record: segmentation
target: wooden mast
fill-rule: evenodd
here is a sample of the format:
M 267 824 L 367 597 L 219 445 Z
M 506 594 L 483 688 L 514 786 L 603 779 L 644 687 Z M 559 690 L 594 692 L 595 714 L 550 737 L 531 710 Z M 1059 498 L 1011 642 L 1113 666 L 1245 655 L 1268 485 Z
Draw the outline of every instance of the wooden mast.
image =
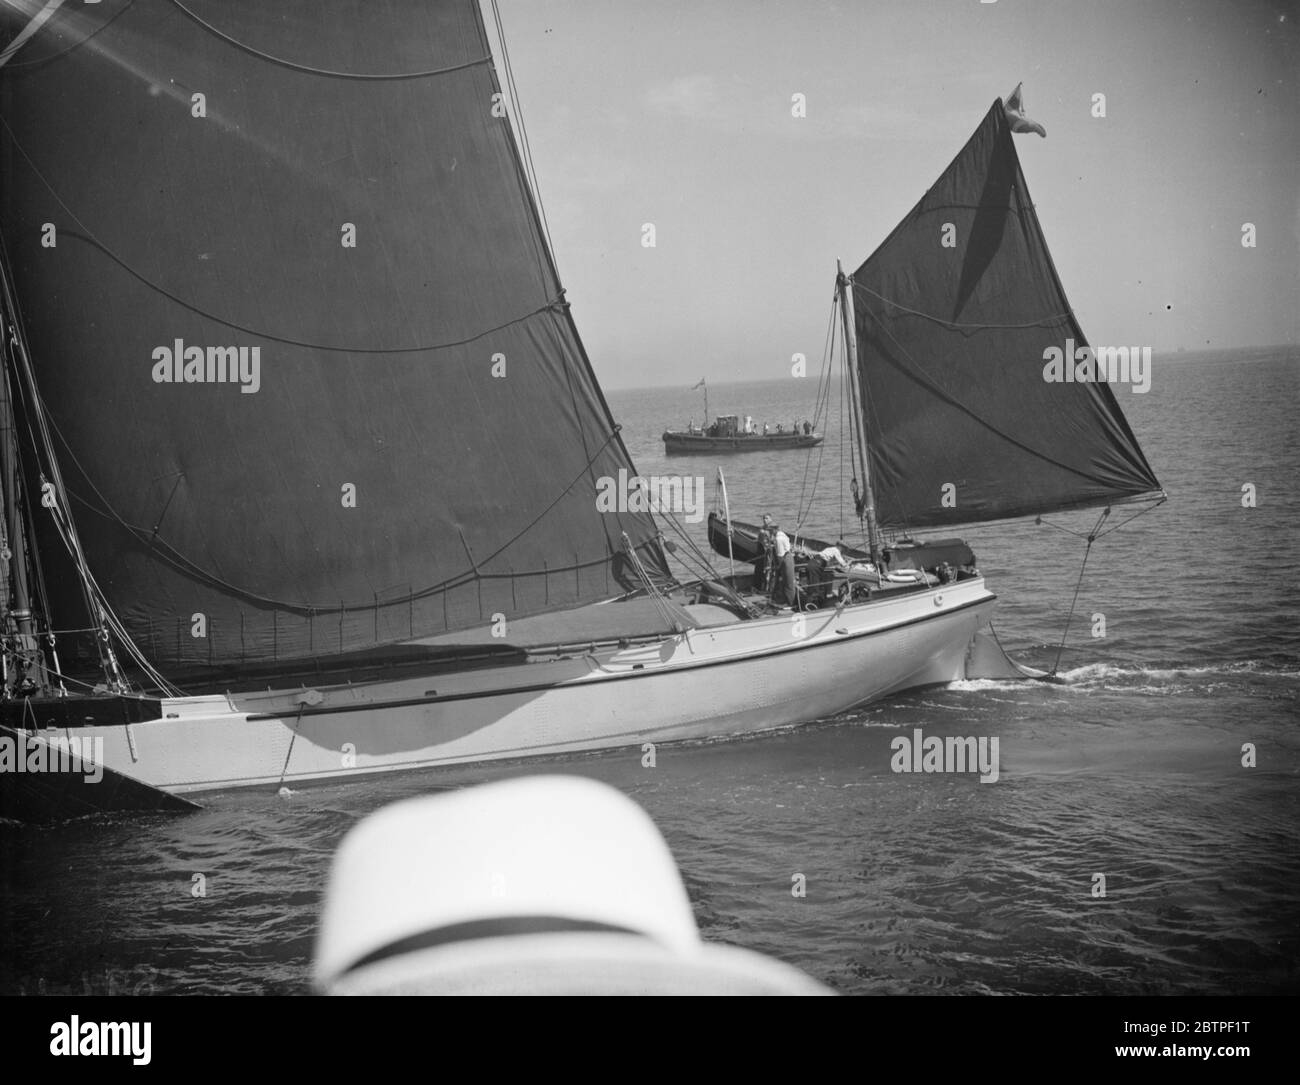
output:
M 0 698 L 21 697 L 52 692 L 46 659 L 40 647 L 33 603 L 33 573 L 43 596 L 38 569 L 32 569 L 32 547 L 21 495 L 24 484 L 20 459 L 17 411 L 11 374 L 17 379 L 18 325 L 15 303 L 10 287 L 7 254 L 0 244 L 0 515 L 3 519 L 0 535 L 0 635 L 3 642 L 3 686 L 0 690 Z
M 48 682 L 36 640 L 28 578 L 28 558 L 26 532 L 19 495 L 21 483 L 17 452 L 17 438 L 9 375 L 7 347 L 0 343 L 0 354 L 4 362 L 0 380 L 0 499 L 3 503 L 3 532 L 0 536 L 0 603 L 3 607 L 4 667 L 4 697 L 20 687 L 24 678 L 31 678 L 42 692 L 47 692 Z M 11 661 L 15 667 L 15 673 L 10 672 Z
M 841 263 L 837 259 L 837 288 L 840 298 L 848 365 L 850 370 L 850 392 L 856 425 L 857 444 L 866 506 L 860 516 L 865 517 L 871 561 L 879 568 L 881 563 L 879 535 L 876 519 L 874 492 L 870 472 L 870 458 L 866 435 L 865 389 L 861 388 L 857 354 L 856 329 L 851 280 L 843 272 Z
M 7 252 L 0 238 L 0 314 L 5 337 L 6 375 L 13 369 L 15 380 L 27 395 L 39 435 L 38 459 L 43 452 L 57 504 L 54 510 L 56 522 L 63 516 L 60 530 L 76 568 L 88 617 L 97 634 L 95 638 L 102 671 L 108 688 L 121 692 L 129 688 L 117 662 L 109 636 L 106 616 L 90 576 L 75 524 L 71 516 L 67 494 L 44 416 L 30 358 L 23 335 Z M 7 398 L 10 411 L 10 434 L 16 434 L 13 391 L 10 385 Z M 47 632 L 55 673 L 59 672 L 58 660 L 53 647 L 53 635 Z M 45 473 L 41 472 L 42 490 L 46 486 Z M 48 627 L 51 618 L 47 613 L 42 616 Z M 30 592 L 26 609 L 30 612 Z M 15 445 L 10 450 L 17 458 Z

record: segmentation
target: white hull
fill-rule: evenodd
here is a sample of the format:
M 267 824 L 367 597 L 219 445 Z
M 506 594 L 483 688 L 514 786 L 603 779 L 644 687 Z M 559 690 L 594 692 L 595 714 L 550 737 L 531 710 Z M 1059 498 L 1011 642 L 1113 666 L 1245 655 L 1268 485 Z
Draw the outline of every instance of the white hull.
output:
M 821 718 L 900 690 L 962 678 L 971 637 L 988 622 L 996 599 L 977 578 L 843 609 L 784 615 L 674 634 L 650 644 L 429 677 L 301 690 L 164 699 L 162 719 L 128 725 L 80 727 L 64 733 L 103 740 L 104 766 L 176 794 L 240 786 L 284 784 L 468 762 L 547 755 L 654 742 L 743 734 Z

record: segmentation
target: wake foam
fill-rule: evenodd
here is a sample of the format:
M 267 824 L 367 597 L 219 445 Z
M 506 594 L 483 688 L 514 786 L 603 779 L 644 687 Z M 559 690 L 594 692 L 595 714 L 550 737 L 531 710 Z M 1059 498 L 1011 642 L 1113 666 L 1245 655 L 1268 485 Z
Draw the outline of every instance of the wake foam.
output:
M 968 691 L 983 692 L 987 691 L 1014 692 L 1022 691 L 1028 686 L 1040 684 L 1033 679 L 990 679 L 979 678 L 975 679 L 961 679 L 950 682 L 945 688 L 956 691 Z
M 1088 663 L 1058 672 L 1051 683 L 1061 688 L 1079 690 L 1103 688 L 1136 692 L 1169 693 L 1172 686 L 1219 688 L 1248 677 L 1293 681 L 1300 680 L 1300 668 L 1257 660 L 1174 666 L 1136 666 L 1105 662 Z M 1037 684 L 1031 679 L 974 678 L 957 680 L 947 684 L 945 689 L 961 692 L 1017 692 Z

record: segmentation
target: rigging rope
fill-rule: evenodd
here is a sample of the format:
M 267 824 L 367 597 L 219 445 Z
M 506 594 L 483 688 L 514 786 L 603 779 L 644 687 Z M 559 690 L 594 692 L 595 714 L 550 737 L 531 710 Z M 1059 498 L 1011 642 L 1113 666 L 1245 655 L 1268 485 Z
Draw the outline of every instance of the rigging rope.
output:
M 310 616 L 348 612 L 365 611 L 404 604 L 481 579 L 500 579 L 517 576 L 540 575 L 602 565 L 609 559 L 601 558 L 561 569 L 534 570 L 498 574 L 480 573 L 476 567 L 443 581 L 378 604 L 371 603 L 317 605 L 309 603 L 292 603 L 257 595 L 204 570 L 156 535 L 154 531 L 131 523 L 121 516 L 93 482 L 51 416 L 48 421 L 71 461 L 103 507 L 99 507 L 77 494 L 67 491 L 89 511 L 115 522 L 178 572 L 216 590 L 252 603 Z M 526 534 L 558 504 L 579 481 L 618 433 L 617 429 L 611 432 L 580 471 L 546 508 L 516 534 L 486 557 L 476 562 L 478 567 L 491 562 Z M 42 400 L 41 411 L 46 411 Z
M 761 613 L 746 601 L 735 589 L 733 585 L 726 585 L 720 573 L 714 568 L 707 554 L 701 549 L 687 530 L 677 519 L 672 510 L 661 510 L 662 514 L 686 546 L 690 555 L 698 563 L 692 570 L 690 562 L 684 557 L 680 559 L 683 565 L 701 577 L 701 582 L 708 582 L 724 590 L 723 594 L 748 617 L 758 617 Z
M 1024 323 L 974 323 L 949 321 L 903 305 L 876 292 L 858 282 L 854 282 L 854 287 L 897 309 L 950 328 L 971 328 L 979 330 L 1010 329 L 1018 329 L 1047 326 L 1054 323 L 1058 323 L 1073 315 L 1070 311 Z
M 713 567 L 708 555 L 704 552 L 677 519 L 675 513 L 668 511 L 662 514 L 686 548 L 685 556 L 679 558 L 684 566 L 690 568 L 692 572 L 707 580 L 719 579 L 720 575 Z
M 425 78 L 462 70 L 482 64 L 490 63 L 491 57 L 479 58 L 442 68 L 400 73 L 357 73 L 319 68 L 291 61 L 259 50 L 220 30 L 200 17 L 179 0 L 171 0 L 172 4 L 197 24 L 214 36 L 250 55 L 288 69 L 325 77 L 372 81 L 393 81 Z
M 844 439 L 845 429 L 845 405 L 847 394 L 846 382 L 849 378 L 846 365 L 841 365 L 840 370 L 839 411 L 839 538 L 846 538 L 844 519 L 845 497 L 844 489 L 845 473 L 845 460 L 847 443 Z M 833 303 L 832 314 L 832 323 L 838 328 L 839 322 L 836 318 L 839 298 L 837 290 Z M 834 355 L 838 332 L 833 331 L 831 349 Z
M 63 236 L 82 241 L 96 248 L 143 285 L 195 314 L 234 330 L 259 338 L 292 346 L 328 352 L 367 355 L 390 355 L 424 353 L 464 346 L 528 320 L 548 311 L 552 312 L 564 303 L 562 298 L 557 298 L 527 313 L 461 339 L 407 347 L 368 347 L 319 343 L 271 333 L 244 325 L 217 315 L 185 300 L 153 282 L 137 271 L 96 238 L 88 234 L 83 235 L 71 230 L 64 230 Z
M 49 55 L 26 61 L 9 61 L 3 65 L 11 69 L 33 68 L 49 64 L 74 51 L 84 46 L 114 22 L 134 5 L 135 0 L 126 0 L 125 4 L 116 11 L 106 20 L 83 38 L 79 39 L 60 51 Z
M 1145 508 L 1124 520 L 1097 534 L 1095 538 L 1101 538 L 1115 531 L 1164 503 L 1168 500 L 1168 496 L 1162 490 L 1159 496 L 1151 499 L 1151 503 Z M 1045 519 L 1041 514 L 1035 517 L 1035 525 L 1048 526 L 1079 538 L 1089 538 L 1087 533 L 1072 529 Z M 1122 503 L 1120 499 L 1112 501 L 1112 505 Z
M 62 235 L 85 243 L 98 250 L 144 286 L 196 315 L 237 331 L 274 342 L 320 351 L 369 355 L 410 354 L 430 352 L 467 345 L 490 335 L 531 319 L 545 312 L 561 311 L 566 304 L 562 294 L 529 312 L 464 338 L 445 342 L 404 347 L 368 347 L 318 343 L 259 330 L 222 317 L 184 299 L 152 281 L 99 240 L 62 198 L 21 145 L 5 119 L 0 115 L 0 121 L 15 149 L 41 183 L 82 232 L 64 229 Z
M 144 654 L 135 644 L 129 633 L 112 608 L 90 569 L 70 518 L 65 521 L 67 514 L 62 501 L 56 500 L 50 511 L 58 534 L 71 555 L 90 596 L 91 619 L 98 617 L 101 624 L 96 631 L 101 651 L 107 653 L 108 662 L 104 670 L 120 684 L 124 684 L 124 679 L 118 668 L 108 636 L 110 632 L 116 637 L 134 663 L 161 689 L 171 696 L 184 695 L 180 689 L 169 682 L 152 665 Z M 60 495 L 66 496 L 67 492 L 60 479 L 57 490 Z
M 825 435 L 823 422 L 823 440 L 820 445 L 808 449 L 806 454 L 800 496 L 796 509 L 796 533 L 803 527 L 812 510 L 825 454 Z M 814 430 L 821 419 L 829 401 L 833 364 L 833 341 L 835 322 L 835 307 L 832 303 L 823 350 L 823 358 L 814 410 Z M 815 453 L 817 457 L 817 465 L 810 492 L 808 485 L 808 472 Z
M 42 406 L 26 412 L 27 429 L 38 459 L 44 452 L 56 497 L 52 510 L 57 531 L 68 550 L 78 573 L 88 617 L 91 621 L 100 620 L 102 635 L 96 639 L 101 667 L 108 681 L 120 688 L 125 687 L 125 680 L 119 670 L 105 631 L 105 605 L 91 577 L 74 527 L 65 527 L 60 520 L 60 503 L 66 499 L 66 490 L 55 454 L 46 414 Z M 39 395 L 21 314 L 12 287 L 12 275 L 6 248 L 0 243 L 0 279 L 3 287 L 4 309 L 10 322 L 7 331 L 12 334 L 13 353 L 24 384 L 24 394 L 28 401 L 39 404 Z M 31 428 L 33 413 L 40 436 L 39 442 Z M 40 477 L 42 491 L 48 483 L 42 470 Z M 132 653 L 138 651 L 128 638 L 125 642 Z M 54 639 L 46 634 L 52 652 Z M 46 621 L 48 626 L 49 616 L 47 608 Z
M 1048 676 L 1057 676 L 1060 660 L 1068 636 L 1068 632 L 1077 601 L 1087 563 L 1093 543 L 1098 537 L 1097 532 L 1103 522 L 1111 513 L 1108 505 L 1102 512 L 1092 531 L 1087 537 L 1087 542 L 1075 588 L 1063 631 L 1061 642 L 1057 649 L 1056 657 Z
M 1126 525 L 1134 520 L 1158 507 L 1168 500 L 1167 495 L 1161 490 L 1161 495 L 1145 508 L 1124 520 L 1114 525 L 1098 535 L 1098 539 L 1113 532 Z
M 1093 543 L 1163 504 L 1168 498 L 1162 492 L 1161 496 L 1146 507 L 1133 515 L 1103 531 L 1098 530 L 1111 512 L 1111 506 L 1106 506 L 1090 533 L 1085 534 L 1044 519 L 1040 516 L 1036 517 L 1035 523 L 1052 527 L 1072 535 L 1086 539 L 1086 546 L 1060 643 L 1058 647 L 1050 675 L 1055 676 L 1058 672 L 1061 655 L 1067 639 L 1070 625 L 1079 594 L 1084 573 Z
M 642 581 L 648 597 L 667 626 L 674 632 L 684 632 L 684 627 L 642 564 L 626 532 L 623 532 L 622 539 L 624 549 L 635 572 Z
M 497 0 L 492 0 L 492 10 L 501 53 L 502 67 L 518 126 L 521 156 L 530 186 L 553 268 L 555 264 L 555 251 L 537 177 L 523 114 L 522 103 L 514 80 L 505 33 L 498 6 Z M 558 268 L 555 275 L 558 282 Z

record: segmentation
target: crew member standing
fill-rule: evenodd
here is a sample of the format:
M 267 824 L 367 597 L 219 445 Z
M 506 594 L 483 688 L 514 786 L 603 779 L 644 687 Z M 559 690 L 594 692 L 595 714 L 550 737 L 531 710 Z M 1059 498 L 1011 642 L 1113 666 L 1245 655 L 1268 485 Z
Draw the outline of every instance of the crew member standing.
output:
M 785 534 L 773 520 L 770 514 L 764 514 L 763 525 L 773 540 L 773 554 L 776 570 L 776 582 L 772 594 L 772 601 L 779 605 L 797 606 L 797 592 L 794 557 L 789 537 Z

